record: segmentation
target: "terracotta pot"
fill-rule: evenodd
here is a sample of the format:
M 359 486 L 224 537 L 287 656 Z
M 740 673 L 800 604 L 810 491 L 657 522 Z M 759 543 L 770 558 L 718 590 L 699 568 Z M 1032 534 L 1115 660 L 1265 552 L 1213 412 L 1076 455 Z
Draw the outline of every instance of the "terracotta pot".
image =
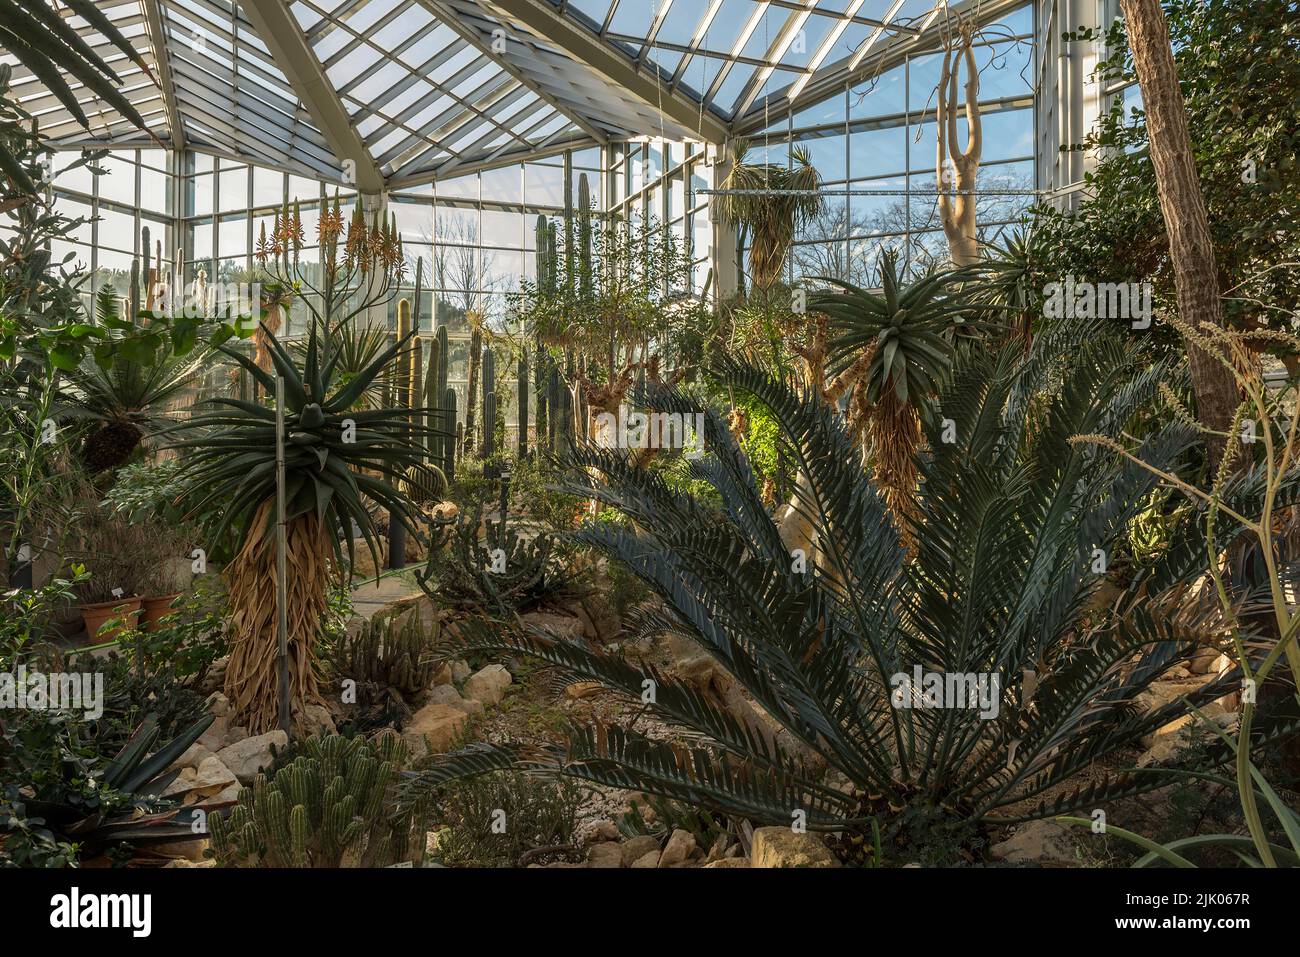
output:
M 81 607 L 89 645 L 115 640 L 125 627 L 133 628 L 138 625 L 143 601 L 138 597 L 124 598 L 99 603 L 83 605 Z M 124 624 L 100 632 L 108 621 L 115 618 L 123 620 Z
M 156 596 L 147 596 L 142 599 L 142 627 L 144 631 L 150 632 L 156 631 L 162 618 L 172 612 L 171 603 L 180 596 L 180 591 L 166 595 Z

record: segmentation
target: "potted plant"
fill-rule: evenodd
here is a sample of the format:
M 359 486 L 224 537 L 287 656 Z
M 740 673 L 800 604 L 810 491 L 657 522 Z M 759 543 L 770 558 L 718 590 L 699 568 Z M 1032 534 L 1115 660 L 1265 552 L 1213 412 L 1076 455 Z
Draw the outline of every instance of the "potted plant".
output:
M 133 629 L 138 626 L 142 610 L 142 599 L 137 595 L 128 595 L 120 587 L 103 584 L 95 586 L 88 583 L 78 589 L 83 600 L 79 605 L 89 644 L 113 641 L 126 629 Z

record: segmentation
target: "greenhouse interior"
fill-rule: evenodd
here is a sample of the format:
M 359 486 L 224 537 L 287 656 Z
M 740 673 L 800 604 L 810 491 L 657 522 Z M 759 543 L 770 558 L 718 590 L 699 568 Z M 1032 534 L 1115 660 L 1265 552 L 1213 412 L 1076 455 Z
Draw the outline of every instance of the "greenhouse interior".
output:
M 8 580 L 0 622 L 0 866 L 111 875 L 177 869 L 941 869 L 961 892 L 968 872 L 1259 870 L 1300 865 L 1300 435 L 1300 7 L 1278 0 L 0 0 L 0 560 Z M 51 926 L 96 925 L 74 894 Z

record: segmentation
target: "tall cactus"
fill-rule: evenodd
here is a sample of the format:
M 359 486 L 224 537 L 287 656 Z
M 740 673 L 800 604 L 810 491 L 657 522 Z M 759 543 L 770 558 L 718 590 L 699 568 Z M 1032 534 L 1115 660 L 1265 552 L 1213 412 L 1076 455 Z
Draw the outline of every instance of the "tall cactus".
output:
M 457 448 L 460 443 L 460 425 L 456 422 L 457 404 L 457 395 L 455 389 L 449 387 L 444 390 L 443 414 L 448 433 L 443 442 L 443 453 L 442 468 L 448 483 L 455 482 L 455 465 Z M 444 367 L 444 382 L 445 380 L 445 365 Z
M 496 425 L 496 391 L 485 393 L 483 400 L 483 442 L 481 455 L 485 459 L 489 458 L 495 454 Z
M 482 417 L 483 421 L 482 432 L 481 455 L 485 458 L 493 454 L 495 447 L 495 440 L 496 423 L 495 419 L 496 401 L 495 359 L 490 347 L 482 349 Z M 492 401 L 489 409 L 489 400 Z
M 528 430 L 529 406 L 529 370 L 528 353 L 525 348 L 521 353 L 518 363 L 517 380 L 517 406 L 518 458 L 521 462 L 529 458 Z
M 592 266 L 593 243 L 592 220 L 589 183 L 585 173 L 579 176 L 576 248 L 578 294 L 584 300 L 591 296 L 594 276 Z
M 438 389 L 438 375 L 445 357 L 442 350 L 442 342 L 435 337 L 429 340 L 429 358 L 425 361 L 424 378 L 424 406 L 426 410 L 424 423 L 427 428 L 442 432 L 442 393 Z M 442 437 L 431 432 L 424 435 L 425 462 L 436 465 L 442 464 Z
M 414 380 L 413 369 L 419 362 L 409 347 L 398 354 L 395 369 L 393 396 L 395 407 L 411 410 Z M 389 568 L 399 569 L 405 566 L 406 529 L 402 522 L 395 520 L 390 516 L 388 537 L 389 541 Z M 395 340 L 401 342 L 411 331 L 411 305 L 408 299 L 400 299 L 397 305 L 397 326 Z

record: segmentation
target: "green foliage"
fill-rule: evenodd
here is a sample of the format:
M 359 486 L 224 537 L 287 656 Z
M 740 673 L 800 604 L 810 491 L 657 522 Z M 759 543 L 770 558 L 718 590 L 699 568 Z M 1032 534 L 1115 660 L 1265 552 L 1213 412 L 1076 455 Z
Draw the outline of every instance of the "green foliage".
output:
M 189 588 L 181 593 L 153 631 L 134 630 L 123 633 L 118 640 L 118 647 L 137 671 L 150 675 L 160 684 L 194 684 L 200 681 L 214 662 L 228 653 L 226 633 L 230 612 L 222 579 L 215 575 L 196 576 Z
M 90 578 L 83 566 L 73 565 L 68 578 L 54 578 L 35 589 L 14 589 L 6 592 L 0 600 L 0 672 L 11 672 L 32 651 L 39 649 L 58 636 L 52 626 L 53 617 L 76 598 L 75 589 Z
M 313 324 L 301 366 L 277 338 L 267 330 L 267 348 L 277 374 L 284 379 L 287 427 L 286 460 L 287 520 L 314 511 L 328 529 L 360 529 L 373 557 L 381 554 L 372 509 L 383 508 L 413 534 L 418 534 L 417 512 L 397 487 L 411 469 L 424 469 L 424 426 L 409 423 L 409 408 L 355 409 L 360 398 L 408 345 L 409 336 L 389 347 L 346 384 L 341 383 L 337 354 L 327 353 L 318 326 Z M 244 531 L 260 506 L 275 496 L 275 412 L 272 406 L 219 396 L 203 403 L 214 410 L 197 415 L 176 429 L 184 438 L 171 446 L 186 451 L 181 477 L 187 514 L 201 514 L 214 501 L 228 503 L 211 533 L 217 539 L 228 528 Z M 219 349 L 242 366 L 270 397 L 276 395 L 276 380 L 249 357 L 223 346 Z M 343 536 L 351 565 L 354 539 L 349 534 Z
M 214 719 L 207 714 L 161 746 L 157 718 L 149 715 L 110 761 L 96 752 L 80 734 L 81 716 L 64 712 L 24 711 L 0 725 L 6 756 L 0 767 L 0 832 L 19 832 L 17 852 L 27 860 L 38 859 L 53 866 L 69 863 L 68 845 L 75 845 L 77 854 L 90 858 L 112 849 L 119 851 L 151 844 L 198 839 L 204 836 L 193 809 L 176 809 L 174 801 L 159 796 L 180 773 L 166 769 L 200 737 Z M 0 847 L 0 863 L 10 852 L 8 843 Z
M 1164 0 L 1163 7 L 1170 34 L 1218 270 L 1226 319 L 1239 327 L 1289 325 L 1286 305 L 1300 298 L 1300 273 L 1284 265 L 1300 258 L 1300 123 L 1295 105 L 1300 97 L 1300 26 L 1291 0 Z M 1093 281 L 1154 281 L 1157 308 L 1174 302 L 1173 270 L 1148 149 L 1144 112 L 1119 100 L 1087 139 L 1073 148 L 1103 151 L 1096 170 L 1086 177 L 1088 189 L 1078 209 L 1065 214 L 1046 207 L 1035 210 L 1053 271 Z M 1108 30 L 1070 34 L 1077 42 L 1103 41 L 1112 55 L 1098 65 L 1098 78 L 1107 85 L 1136 79 L 1122 21 L 1117 18 Z
M 300 755 L 269 778 L 260 773 L 252 787 L 241 789 L 237 804 L 226 817 L 215 813 L 210 819 L 212 855 L 223 866 L 256 867 L 383 867 L 405 861 L 418 861 L 423 854 L 428 815 L 422 806 L 395 808 L 394 787 L 407 756 L 400 736 L 389 732 L 373 740 L 335 736 L 309 738 L 303 743 Z
M 437 833 L 437 846 L 433 859 L 449 867 L 515 867 L 523 861 L 534 863 L 581 856 L 575 841 L 576 816 L 585 795 L 585 789 L 566 779 L 518 772 L 503 772 L 463 781 L 440 792 L 434 800 L 443 826 Z
M 1018 345 L 996 353 L 963 348 L 937 401 L 956 424 L 956 442 L 944 443 L 933 428 L 922 460 L 915 559 L 907 561 L 885 504 L 860 466 L 841 422 L 818 397 L 802 396 L 750 366 L 718 361 L 718 387 L 752 395 L 771 409 L 809 479 L 805 500 L 820 555 L 807 575 L 797 570 L 760 498 L 751 469 L 716 412 L 707 417 L 705 440 L 712 454 L 696 466 L 721 494 L 722 511 L 704 508 L 616 450 L 585 449 L 575 453 L 573 486 L 628 515 L 628 524 L 590 524 L 574 538 L 627 564 L 663 603 L 642 612 L 648 627 L 686 636 L 708 654 L 785 730 L 789 745 L 768 738 L 686 685 L 650 667 L 536 634 L 465 628 L 447 653 L 530 655 L 640 701 L 647 677 L 656 684 L 650 712 L 701 743 L 674 746 L 618 726 L 572 727 L 566 744 L 529 753 L 528 761 L 608 786 L 632 788 L 753 821 L 788 825 L 791 808 L 804 809 L 811 830 L 868 833 L 875 817 L 890 860 L 898 847 L 977 845 L 979 826 L 1011 805 L 1038 798 L 1025 816 L 1042 817 L 1160 786 L 1153 775 L 1121 776 L 1061 789 L 1079 771 L 1120 755 L 1188 708 L 1178 700 L 1144 714 L 1137 695 L 1219 632 L 1213 609 L 1196 606 L 1171 617 L 1165 602 L 1203 574 L 1204 548 L 1196 539 L 1205 514 L 1193 510 L 1179 525 L 1166 555 L 1111 595 L 1114 617 L 1098 616 L 1093 604 L 1104 579 L 1088 572 L 1094 549 L 1115 550 L 1155 481 L 1145 470 L 1068 442 L 1077 433 L 1118 434 L 1137 411 L 1152 402 L 1169 370 L 1094 326 L 1039 338 L 1025 360 Z M 918 667 L 928 674 L 998 676 L 993 707 L 928 707 L 914 702 L 899 681 Z M 411 789 L 417 795 L 449 775 L 511 765 L 521 750 L 499 745 L 441 757 Z M 1177 421 L 1146 437 L 1142 457 L 1174 469 L 1196 436 Z M 858 788 L 851 795 L 824 785 L 808 773 L 799 752 L 814 753 Z M 1187 698 L 1195 706 L 1236 687 L 1240 674 L 1231 670 Z M 1226 503 L 1259 496 L 1259 476 L 1248 476 L 1226 491 Z M 693 401 L 666 392 L 656 400 L 669 411 L 688 409 Z M 1236 535 L 1222 519 L 1220 547 Z M 1287 501 L 1300 495 L 1300 482 L 1290 481 Z M 1231 759 L 1221 746 L 1207 760 Z

